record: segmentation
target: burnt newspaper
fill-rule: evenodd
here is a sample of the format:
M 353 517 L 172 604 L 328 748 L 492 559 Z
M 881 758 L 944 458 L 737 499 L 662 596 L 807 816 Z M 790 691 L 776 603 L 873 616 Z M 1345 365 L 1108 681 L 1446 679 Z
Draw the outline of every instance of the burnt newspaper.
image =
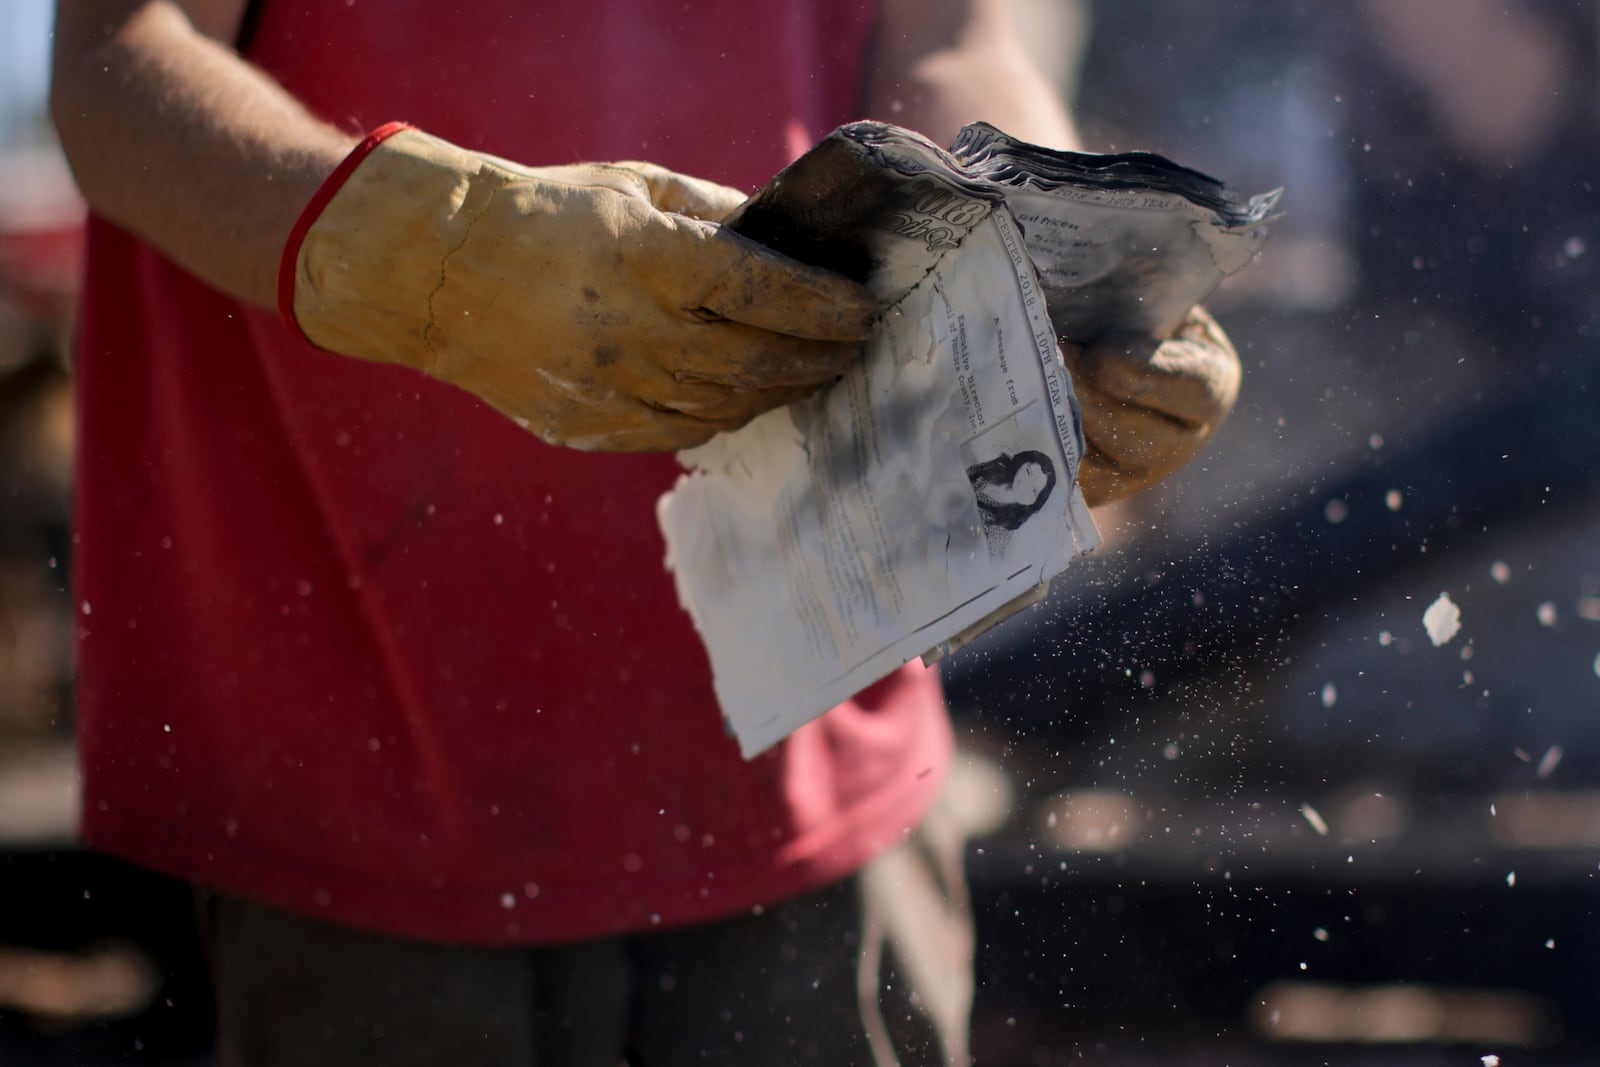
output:
M 840 128 L 772 180 L 726 221 L 734 230 L 798 259 L 840 271 L 865 283 L 881 301 L 881 322 L 861 358 L 833 386 L 679 456 L 687 472 L 657 508 L 678 593 L 708 648 L 719 705 L 745 756 L 750 757 L 915 657 L 930 661 L 1044 595 L 1050 578 L 1101 541 L 1076 482 L 1084 446 L 1080 416 L 1056 338 L 1087 341 L 1104 329 L 1168 331 L 1229 272 L 1249 261 L 1263 238 L 1273 196 L 1237 203 L 1210 179 L 1150 155 L 1088 156 L 1029 147 L 984 124 L 968 127 L 949 152 L 897 126 L 865 122 Z

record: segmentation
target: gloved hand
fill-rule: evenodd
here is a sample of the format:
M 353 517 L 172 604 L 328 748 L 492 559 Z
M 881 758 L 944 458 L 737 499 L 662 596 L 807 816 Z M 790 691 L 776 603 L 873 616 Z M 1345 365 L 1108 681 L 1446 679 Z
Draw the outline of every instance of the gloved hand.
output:
M 1087 449 L 1079 471 L 1079 483 L 1089 506 L 1100 506 L 1147 487 L 1191 461 L 1232 408 L 1239 390 L 1241 367 L 1233 345 L 1208 313 L 1196 306 L 1172 339 L 1162 341 L 1140 336 L 1106 335 L 1081 348 L 1063 340 L 1062 349 L 1081 408 Z
M 413 129 L 384 130 L 357 151 L 308 209 L 286 250 L 279 296 L 285 318 L 317 346 L 359 358 L 407 365 L 474 393 L 548 442 L 586 449 L 644 451 L 690 447 L 832 380 L 857 353 L 878 310 L 866 289 L 843 277 L 787 259 L 709 222 L 744 199 L 738 191 L 637 162 L 530 168 L 468 151 Z

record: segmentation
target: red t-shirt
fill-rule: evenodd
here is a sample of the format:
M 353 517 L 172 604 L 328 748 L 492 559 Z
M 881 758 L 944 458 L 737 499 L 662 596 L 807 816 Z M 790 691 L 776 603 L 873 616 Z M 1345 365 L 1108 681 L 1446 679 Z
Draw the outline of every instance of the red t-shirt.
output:
M 485 943 L 538 943 L 710 919 L 844 877 L 921 817 L 945 771 L 952 745 L 934 674 L 911 666 L 747 764 L 723 732 L 704 652 L 666 574 L 653 505 L 678 473 L 672 457 L 584 454 L 546 446 L 465 394 L 406 370 L 324 354 L 294 339 L 273 315 L 222 296 L 111 224 L 91 221 L 80 350 L 81 422 L 76 527 L 84 834 L 90 845 L 235 894 L 396 934 Z M 751 189 L 854 111 L 858 68 L 871 16 L 849 0 L 667 4 L 652 0 L 474 4 L 272 2 L 263 5 L 246 53 L 322 116 L 356 130 L 398 118 L 463 145 L 534 164 L 640 158 Z

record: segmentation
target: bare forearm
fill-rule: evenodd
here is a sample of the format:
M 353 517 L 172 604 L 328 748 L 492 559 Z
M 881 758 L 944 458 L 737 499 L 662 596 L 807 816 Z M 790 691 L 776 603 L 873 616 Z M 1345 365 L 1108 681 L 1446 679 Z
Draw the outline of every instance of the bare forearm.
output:
M 51 110 L 80 188 L 96 212 L 138 234 L 205 281 L 259 306 L 272 307 L 278 255 L 300 210 L 356 139 L 317 120 L 278 85 L 200 29 L 178 4 L 163 2 L 108 4 L 100 0 L 59 0 Z
M 865 78 L 866 115 L 914 129 L 943 145 L 950 142 L 963 124 L 978 120 L 989 121 L 1018 138 L 1053 147 L 1078 148 L 1080 143 L 1073 123 L 1055 90 L 1022 49 L 1007 0 L 884 0 Z

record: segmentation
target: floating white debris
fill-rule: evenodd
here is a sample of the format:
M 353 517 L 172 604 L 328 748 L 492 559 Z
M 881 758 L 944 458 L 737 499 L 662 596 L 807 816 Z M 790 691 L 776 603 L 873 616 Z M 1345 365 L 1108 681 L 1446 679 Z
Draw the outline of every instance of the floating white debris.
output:
M 1348 507 L 1342 499 L 1335 498 L 1327 501 L 1324 507 L 1324 519 L 1330 524 L 1336 525 L 1343 522 L 1348 516 Z
M 1446 644 L 1456 636 L 1460 629 L 1460 609 L 1445 591 L 1426 610 L 1423 617 L 1423 625 L 1432 643 L 1436 647 Z
M 1301 813 L 1311 827 L 1321 836 L 1328 836 L 1329 828 L 1320 813 L 1309 803 L 1303 803 L 1301 807 Z
M 1511 571 L 1509 566 L 1504 561 L 1496 560 L 1490 565 L 1490 574 L 1493 580 L 1498 584 L 1504 585 L 1510 581 L 1511 575 Z
M 1508 887 L 1515 887 L 1516 881 L 1516 876 L 1515 871 L 1510 871 L 1506 877 L 1506 883 Z
M 1600 654 L 1597 654 L 1593 663 L 1593 671 L 1597 677 L 1600 677 Z
M 1546 627 L 1554 627 L 1558 618 L 1556 605 L 1551 601 L 1540 602 L 1536 609 L 1536 615 L 1540 624 Z
M 1550 776 L 1562 760 L 1564 753 L 1561 745 L 1551 745 L 1540 760 L 1537 769 L 1537 776 L 1542 779 Z
M 1391 512 L 1395 512 L 1399 511 L 1403 504 L 1403 494 L 1397 489 L 1389 489 L 1385 496 L 1385 505 Z
M 1321 702 L 1325 708 L 1332 708 L 1337 701 L 1337 688 L 1333 682 L 1326 682 L 1322 688 L 1321 693 Z
M 1480 1057 L 1483 1067 L 1500 1067 L 1500 1059 L 1498 1055 L 1492 1054 L 1487 1054 Z

